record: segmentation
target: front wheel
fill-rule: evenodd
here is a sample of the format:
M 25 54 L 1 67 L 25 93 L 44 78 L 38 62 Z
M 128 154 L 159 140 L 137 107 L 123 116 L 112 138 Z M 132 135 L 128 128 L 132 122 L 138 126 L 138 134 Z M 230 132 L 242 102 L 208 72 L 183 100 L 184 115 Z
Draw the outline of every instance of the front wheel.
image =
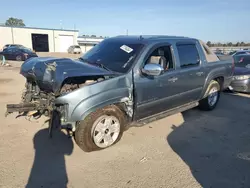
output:
M 89 152 L 104 149 L 109 147 L 113 145 L 119 141 L 122 136 L 124 130 L 125 120 L 124 113 L 117 107 L 112 105 L 96 111 L 87 116 L 86 118 L 78 123 L 74 136 L 76 142 L 79 147 L 84 151 Z
M 208 111 L 213 110 L 216 106 L 219 100 L 220 96 L 220 85 L 217 81 L 213 80 L 212 80 L 209 85 L 206 92 L 205 98 L 202 99 L 199 103 L 199 107 L 201 110 L 205 110 Z

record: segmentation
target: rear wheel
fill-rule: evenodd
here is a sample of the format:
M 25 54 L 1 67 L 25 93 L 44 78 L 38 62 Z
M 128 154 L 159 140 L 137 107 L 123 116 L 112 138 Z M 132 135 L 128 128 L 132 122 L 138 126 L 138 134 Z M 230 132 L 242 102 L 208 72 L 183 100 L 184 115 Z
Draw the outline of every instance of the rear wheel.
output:
M 206 92 L 205 98 L 202 99 L 199 103 L 199 107 L 201 110 L 205 110 L 208 111 L 213 110 L 216 106 L 219 100 L 220 96 L 220 85 L 217 81 L 213 80 L 212 80 L 209 85 Z
M 124 114 L 118 107 L 114 106 L 109 106 L 102 109 L 96 111 L 87 116 L 84 120 L 79 122 L 76 128 L 75 135 L 75 140 L 78 146 L 84 151 L 89 152 L 104 149 L 109 147 L 113 145 L 119 141 L 122 136 L 124 129 L 125 119 Z
M 17 62 L 18 61 L 22 61 L 22 57 L 23 56 L 19 55 L 17 56 L 16 57 Z

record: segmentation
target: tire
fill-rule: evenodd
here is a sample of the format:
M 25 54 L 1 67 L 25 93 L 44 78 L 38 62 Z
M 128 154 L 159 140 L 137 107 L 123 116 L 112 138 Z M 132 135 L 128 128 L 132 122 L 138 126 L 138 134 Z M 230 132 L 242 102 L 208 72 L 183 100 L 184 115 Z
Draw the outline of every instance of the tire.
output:
M 23 59 L 21 55 L 17 55 L 19 56 L 16 56 L 16 60 L 18 61 L 22 61 Z
M 219 100 L 220 96 L 220 85 L 217 81 L 213 80 L 209 83 L 207 90 L 205 94 L 205 98 L 201 99 L 199 103 L 199 108 L 202 110 L 209 111 L 213 110 L 216 106 Z M 212 96 L 216 97 L 212 99 Z M 212 92 L 214 93 L 211 93 Z
M 76 143 L 83 151 L 88 152 L 95 151 L 107 148 L 117 143 L 121 138 L 124 130 L 125 122 L 125 118 L 124 114 L 117 106 L 111 105 L 106 107 L 105 107 L 94 112 L 90 114 L 83 120 L 77 123 L 76 130 L 74 134 L 74 138 L 76 142 Z M 114 129 L 119 131 L 113 134 L 114 138 L 116 138 L 115 141 L 112 137 L 110 132 L 108 131 L 106 134 L 106 130 L 109 128 L 101 128 L 102 131 L 98 132 L 96 130 L 99 124 L 96 122 L 101 122 L 102 120 L 104 118 L 109 118 L 118 120 L 116 122 L 119 121 L 119 128 L 120 129 L 116 128 Z M 111 139 L 113 143 L 109 145 L 105 144 L 105 137 L 107 141 L 106 136 L 113 139 Z M 96 138 L 97 134 L 98 135 L 103 135 L 97 139 L 101 141 L 97 145 Z M 104 126 L 105 123 L 102 123 L 101 124 L 101 126 Z M 116 121 L 112 120 L 111 124 Z M 105 122 L 107 120 L 106 119 L 103 121 Z M 105 131 L 102 130 L 106 129 Z

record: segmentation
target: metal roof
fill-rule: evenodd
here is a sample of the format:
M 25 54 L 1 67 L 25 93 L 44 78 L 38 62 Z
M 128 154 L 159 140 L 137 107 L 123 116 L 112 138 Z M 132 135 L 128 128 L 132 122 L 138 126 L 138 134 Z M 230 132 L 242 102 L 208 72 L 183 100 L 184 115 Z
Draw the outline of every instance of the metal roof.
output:
M 10 26 L 0 25 L 0 27 L 5 27 L 14 28 L 29 29 L 34 29 L 47 30 L 62 31 L 78 32 L 80 31 L 78 30 L 74 30 L 62 29 L 58 29 L 46 28 L 32 27 L 28 27 L 24 26 L 26 27 L 16 26 L 12 26 L 14 27 Z
M 101 42 L 97 41 L 77 41 L 79 45 L 82 44 L 99 44 Z
M 90 39 L 88 38 L 93 39 L 105 39 L 105 37 L 100 37 L 86 36 L 78 36 L 78 38 L 83 38 L 83 39 L 85 38 Z
M 122 37 L 127 37 L 146 39 L 160 39 L 158 38 L 165 39 L 193 39 L 188 37 L 182 36 L 178 36 L 162 35 L 120 35 L 116 37 L 119 37 L 117 38 Z

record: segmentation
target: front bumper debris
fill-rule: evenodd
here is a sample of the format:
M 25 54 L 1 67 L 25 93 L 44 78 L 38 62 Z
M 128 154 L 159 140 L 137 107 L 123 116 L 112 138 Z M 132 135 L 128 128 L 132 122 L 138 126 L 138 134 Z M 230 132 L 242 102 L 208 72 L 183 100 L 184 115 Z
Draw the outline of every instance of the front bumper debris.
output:
M 7 104 L 6 108 L 7 108 L 5 115 L 6 116 L 10 114 L 10 113 L 17 112 L 21 113 L 25 112 L 36 111 L 40 109 L 41 110 L 39 107 L 40 106 L 34 103 L 21 103 L 19 104 Z

